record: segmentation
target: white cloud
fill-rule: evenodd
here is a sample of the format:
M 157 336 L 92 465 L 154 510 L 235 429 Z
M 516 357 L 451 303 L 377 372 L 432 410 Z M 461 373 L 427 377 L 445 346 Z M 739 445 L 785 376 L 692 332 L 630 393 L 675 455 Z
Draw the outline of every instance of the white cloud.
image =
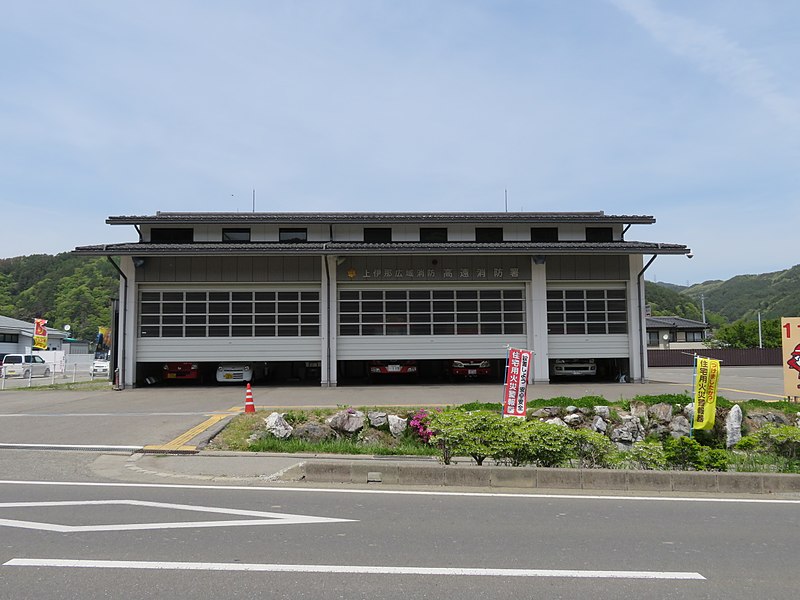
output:
M 687 59 L 733 90 L 758 102 L 779 119 L 794 127 L 800 126 L 800 106 L 795 99 L 783 93 L 779 84 L 770 70 L 749 52 L 735 41 L 730 39 L 720 28 L 702 24 L 690 19 L 661 10 L 653 0 L 609 0 L 618 8 L 629 15 L 655 39 L 673 53 Z

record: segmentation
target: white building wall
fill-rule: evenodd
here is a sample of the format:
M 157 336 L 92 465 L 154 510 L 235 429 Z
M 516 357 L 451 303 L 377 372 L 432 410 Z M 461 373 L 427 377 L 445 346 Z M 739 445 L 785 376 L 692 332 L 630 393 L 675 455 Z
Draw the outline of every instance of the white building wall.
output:
M 339 336 L 338 341 L 338 360 L 382 360 L 400 359 L 419 360 L 465 358 L 505 358 L 508 347 L 525 347 L 527 340 L 525 335 L 511 336 L 461 335 L 439 336 Z

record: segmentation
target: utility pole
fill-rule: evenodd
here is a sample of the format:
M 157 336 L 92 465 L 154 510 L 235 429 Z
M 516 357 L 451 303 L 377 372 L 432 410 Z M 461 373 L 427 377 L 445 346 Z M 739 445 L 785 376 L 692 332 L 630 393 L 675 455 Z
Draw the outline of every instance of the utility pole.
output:
M 761 314 L 759 310 L 758 315 L 758 328 L 759 348 L 763 348 L 762 341 L 762 327 Z
M 706 323 L 705 306 L 704 299 L 704 295 L 702 292 L 700 297 L 701 301 L 702 321 L 705 325 Z

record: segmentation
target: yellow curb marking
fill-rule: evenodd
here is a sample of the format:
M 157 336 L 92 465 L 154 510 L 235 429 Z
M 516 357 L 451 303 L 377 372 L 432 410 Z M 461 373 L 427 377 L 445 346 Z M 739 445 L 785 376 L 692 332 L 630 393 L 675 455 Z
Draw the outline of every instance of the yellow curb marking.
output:
M 785 396 L 781 395 L 771 394 L 767 393 L 763 393 L 747 390 L 742 390 L 731 388 L 721 388 L 721 387 L 717 389 L 720 391 L 726 391 L 763 396 L 773 398 L 785 399 Z M 659 382 L 656 383 L 671 385 L 687 387 L 691 388 L 693 384 L 689 383 Z
M 145 446 L 142 450 L 151 452 L 156 451 L 194 451 L 197 447 L 184 445 L 189 441 L 212 426 L 220 421 L 229 417 L 229 414 L 218 414 L 210 417 L 205 421 L 163 445 L 155 445 Z

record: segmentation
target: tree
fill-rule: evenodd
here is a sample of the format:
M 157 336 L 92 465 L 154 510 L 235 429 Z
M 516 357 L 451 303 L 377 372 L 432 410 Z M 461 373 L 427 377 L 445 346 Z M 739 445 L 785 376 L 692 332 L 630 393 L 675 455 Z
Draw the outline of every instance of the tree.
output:
M 759 346 L 758 322 L 741 319 L 730 324 L 721 326 L 714 334 L 715 345 L 722 345 L 734 348 L 754 348 Z M 781 348 L 780 325 L 780 319 L 762 320 L 762 343 L 764 348 Z

